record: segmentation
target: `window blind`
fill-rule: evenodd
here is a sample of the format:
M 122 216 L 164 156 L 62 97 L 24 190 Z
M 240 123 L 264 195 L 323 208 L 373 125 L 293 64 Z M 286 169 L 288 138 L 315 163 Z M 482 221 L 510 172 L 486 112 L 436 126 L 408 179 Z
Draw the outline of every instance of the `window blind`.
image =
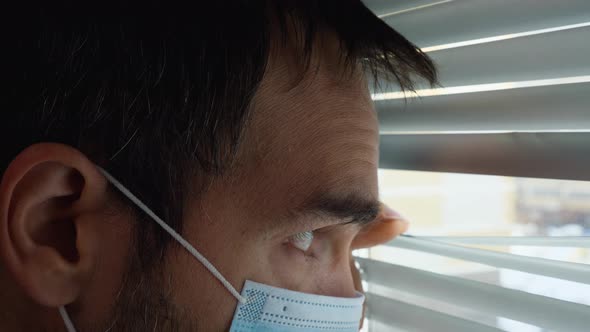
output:
M 373 94 L 381 129 L 380 168 L 465 173 L 590 181 L 590 57 L 590 0 L 536 0 L 364 0 L 365 4 L 386 22 L 432 57 L 439 68 L 441 87 L 419 86 L 417 93 L 402 93 L 392 85 Z M 370 331 L 430 331 L 435 327 L 440 331 L 501 331 L 497 327 L 417 304 L 386 293 L 398 291 L 473 311 L 503 317 L 551 331 L 588 331 L 590 327 L 590 306 L 454 276 L 358 257 L 358 262 L 368 289 L 368 315 Z M 386 246 L 468 261 L 489 266 L 590 285 L 590 265 L 474 248 L 467 246 L 536 246 L 590 248 L 590 237 L 487 237 L 402 236 Z

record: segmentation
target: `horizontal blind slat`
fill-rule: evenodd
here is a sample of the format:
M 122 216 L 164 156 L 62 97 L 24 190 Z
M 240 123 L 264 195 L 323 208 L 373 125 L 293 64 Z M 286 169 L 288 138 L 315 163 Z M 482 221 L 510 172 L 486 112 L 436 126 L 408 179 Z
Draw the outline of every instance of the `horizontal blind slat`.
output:
M 416 8 L 424 8 L 424 6 L 429 6 L 438 3 L 442 0 L 398 0 L 394 1 L 388 0 L 361 0 L 365 5 L 379 17 L 385 17 L 393 15 L 397 13 L 403 13 L 407 12 Z
M 515 236 L 499 236 L 495 237 L 481 236 L 471 236 L 467 237 L 463 236 L 419 236 L 422 239 L 454 243 L 481 245 L 514 246 L 531 246 L 554 247 L 590 248 L 590 236 L 565 236 L 543 237 Z
M 466 247 L 415 237 L 402 236 L 386 244 L 387 246 L 407 249 L 424 252 L 445 257 L 450 257 L 479 263 L 501 268 L 505 268 L 540 275 L 583 283 L 590 284 L 590 265 L 566 262 L 518 255 Z
M 590 26 L 572 29 L 476 45 L 431 52 L 429 54 L 438 65 L 440 82 L 443 87 L 488 83 L 534 80 L 559 77 L 578 76 L 590 74 L 590 42 Z
M 367 293 L 367 312 L 369 320 L 376 320 L 386 324 L 390 327 L 398 328 L 402 330 L 421 331 L 440 331 L 471 332 L 475 331 L 482 332 L 496 332 L 501 330 L 496 328 L 443 313 L 422 307 L 370 293 Z
M 566 332 L 578 332 L 587 331 L 590 314 L 590 306 L 583 305 L 519 291 L 457 277 L 447 276 L 430 272 L 362 258 L 357 258 L 365 279 L 369 283 L 373 283 L 401 291 L 446 302 L 484 312 L 489 314 L 516 320 L 548 329 Z
M 590 83 L 577 83 L 548 86 L 544 86 L 493 91 L 443 95 L 408 99 L 379 100 L 374 102 L 378 113 L 381 132 L 390 134 L 411 132 L 482 131 L 502 130 L 513 131 L 590 130 Z
M 501 134 L 467 134 L 455 135 L 443 134 L 421 135 L 382 135 L 380 147 L 380 168 L 444 172 L 467 173 L 527 177 L 579 180 L 590 180 L 590 155 L 588 151 L 588 142 L 590 142 L 590 133 L 503 133 Z
M 590 2 L 585 0 L 539 0 L 532 3 L 525 1 L 499 0 L 455 0 L 449 2 L 412 11 L 407 11 L 400 14 L 384 17 L 384 21 L 402 34 L 408 39 L 420 47 L 426 47 L 514 33 L 541 29 L 590 21 Z M 396 6 L 395 2 L 391 0 L 390 9 L 378 3 L 372 4 L 370 0 L 365 1 L 369 8 L 373 7 L 381 14 L 407 9 L 407 5 Z M 424 6 L 424 2 L 420 1 L 416 6 Z M 440 2 L 434 0 L 430 3 Z

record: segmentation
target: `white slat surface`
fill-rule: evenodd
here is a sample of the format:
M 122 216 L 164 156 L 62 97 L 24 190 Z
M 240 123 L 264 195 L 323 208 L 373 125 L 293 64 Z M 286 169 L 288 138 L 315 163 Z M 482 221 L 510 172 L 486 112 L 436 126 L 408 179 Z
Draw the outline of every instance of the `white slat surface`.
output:
M 381 133 L 388 134 L 415 132 L 478 131 L 491 131 L 495 130 L 512 131 L 533 131 L 590 130 L 590 83 L 569 84 L 469 93 L 455 94 L 408 99 L 407 102 L 402 99 L 376 101 L 375 105 L 378 112 Z
M 590 306 L 583 305 L 555 299 L 456 277 L 448 276 L 387 263 L 361 258 L 357 258 L 367 282 L 376 284 L 421 296 L 427 297 L 484 312 L 488 314 L 520 321 L 548 329 L 563 332 L 588 332 L 588 320 L 590 316 Z
M 475 45 L 430 52 L 429 54 L 438 65 L 440 81 L 443 87 L 448 87 L 475 84 L 534 80 L 561 77 L 590 75 L 590 41 L 590 26 L 577 28 Z
M 454 135 L 444 134 L 422 135 L 386 135 L 381 137 L 380 153 L 380 167 L 387 168 L 444 172 L 468 173 L 579 180 L 590 180 L 590 155 L 588 148 L 590 133 L 503 133 L 501 134 L 460 134 Z
M 426 47 L 482 38 L 567 25 L 590 21 L 590 2 L 586 0 L 544 0 L 526 1 L 504 0 L 455 0 L 416 10 L 403 12 L 397 15 L 383 17 L 384 21 L 400 32 L 408 39 L 420 47 Z M 380 15 L 439 2 L 441 0 L 425 1 L 416 1 L 413 7 L 413 1 L 398 1 L 364 0 L 366 5 Z
M 384 323 L 387 327 L 381 328 L 371 329 L 372 332 L 388 332 L 394 329 L 402 331 L 420 331 L 429 332 L 436 331 L 471 332 L 497 332 L 502 330 L 485 325 L 411 304 L 380 296 L 376 294 L 366 293 L 369 319 Z
M 590 265 L 517 255 L 512 254 L 472 248 L 416 237 L 401 236 L 386 244 L 388 246 L 401 248 L 424 252 L 441 256 L 448 257 L 475 262 L 501 268 L 505 268 L 540 275 L 583 283 L 590 284 Z

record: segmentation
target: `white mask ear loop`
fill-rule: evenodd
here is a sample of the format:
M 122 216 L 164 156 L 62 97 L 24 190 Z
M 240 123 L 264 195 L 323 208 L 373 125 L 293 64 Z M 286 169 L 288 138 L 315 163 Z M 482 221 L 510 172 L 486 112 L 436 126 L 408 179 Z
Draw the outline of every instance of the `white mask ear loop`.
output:
M 240 303 L 244 303 L 247 301 L 245 297 L 241 296 L 237 291 L 222 275 L 212 264 L 189 243 L 179 234 L 175 231 L 134 195 L 128 190 L 118 181 L 105 170 L 100 167 L 96 167 L 109 181 L 114 186 L 124 195 L 129 199 L 156 222 L 169 234 L 197 259 L 201 264 L 215 276 L 222 284 Z
M 67 312 L 64 307 L 65 306 L 60 306 L 58 310 L 63 320 L 66 327 L 66 330 L 69 332 L 76 332 L 75 328 Z

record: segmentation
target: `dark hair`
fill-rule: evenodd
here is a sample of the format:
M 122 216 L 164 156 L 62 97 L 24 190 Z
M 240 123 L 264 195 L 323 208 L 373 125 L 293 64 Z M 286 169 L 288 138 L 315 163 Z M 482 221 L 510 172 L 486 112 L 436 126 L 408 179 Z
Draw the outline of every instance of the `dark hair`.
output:
M 331 30 L 339 37 L 344 67 L 359 63 L 373 76 L 395 81 L 404 89 L 414 89 L 413 78 L 421 77 L 433 84 L 436 80 L 436 70 L 430 59 L 402 36 L 379 19 L 358 0 L 256 0 L 198 1 L 99 1 L 91 7 L 85 2 L 53 1 L 21 5 L 20 10 L 4 10 L 2 32 L 1 71 L 6 87 L 2 88 L 0 123 L 1 142 L 0 169 L 4 170 L 13 158 L 26 147 L 37 142 L 59 142 L 77 148 L 95 163 L 108 170 L 174 228 L 180 231 L 183 200 L 195 175 L 220 176 L 235 153 L 251 102 L 264 73 L 271 43 L 271 29 L 277 29 L 285 40 L 289 22 L 296 22 L 302 60 L 307 61 L 317 32 Z M 150 242 L 151 248 L 164 248 L 169 237 L 153 230 L 151 222 L 140 228 L 147 233 L 157 234 Z

